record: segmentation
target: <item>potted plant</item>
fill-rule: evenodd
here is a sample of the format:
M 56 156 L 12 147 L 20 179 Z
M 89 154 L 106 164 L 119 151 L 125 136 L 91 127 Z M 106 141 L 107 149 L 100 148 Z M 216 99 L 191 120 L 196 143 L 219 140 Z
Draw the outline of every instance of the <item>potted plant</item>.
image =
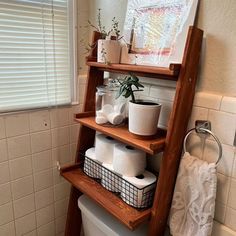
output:
M 123 38 L 120 34 L 119 26 L 119 22 L 117 21 L 115 17 L 113 17 L 111 27 L 108 31 L 104 28 L 106 27 L 102 25 L 101 18 L 101 9 L 98 9 L 97 21 L 98 25 L 99 26 L 96 26 L 89 21 L 88 22 L 89 26 L 93 28 L 98 32 L 99 32 L 101 36 L 101 40 L 100 38 L 97 43 L 97 60 L 98 62 L 107 64 L 114 63 L 119 63 L 120 61 L 121 48 L 120 39 Z M 92 50 L 96 45 L 91 45 L 89 46 Z
M 119 81 L 120 85 L 119 96 L 123 95 L 126 98 L 131 97 L 131 100 L 129 102 L 129 130 L 131 133 L 142 136 L 151 136 L 156 134 L 158 121 L 161 108 L 161 105 L 152 101 L 138 100 L 135 97 L 134 93 L 138 91 L 142 91 L 143 85 L 139 82 L 139 78 L 134 74 L 130 74 L 130 75 L 125 77 L 123 81 Z

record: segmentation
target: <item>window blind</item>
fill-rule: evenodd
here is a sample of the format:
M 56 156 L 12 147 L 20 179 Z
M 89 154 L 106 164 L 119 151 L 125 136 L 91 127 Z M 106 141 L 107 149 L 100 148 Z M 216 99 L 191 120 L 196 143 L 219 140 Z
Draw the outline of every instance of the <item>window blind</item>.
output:
M 68 7 L 68 0 L 1 0 L 0 5 L 0 112 L 5 112 L 33 108 L 53 106 L 72 103 L 72 96 L 73 74 L 71 65 L 73 62 L 70 54 L 71 48 L 69 12 Z

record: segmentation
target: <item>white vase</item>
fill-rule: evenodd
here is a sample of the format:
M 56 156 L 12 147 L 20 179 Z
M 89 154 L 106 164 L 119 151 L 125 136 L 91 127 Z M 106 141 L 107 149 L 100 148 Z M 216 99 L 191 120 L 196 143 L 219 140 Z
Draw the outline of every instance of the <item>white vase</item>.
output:
M 118 63 L 120 62 L 121 46 L 119 41 L 115 40 L 98 39 L 98 43 L 97 60 L 98 62 L 103 63 Z
M 155 135 L 157 131 L 158 120 L 160 115 L 161 105 L 157 103 L 148 101 L 137 100 L 136 103 L 134 103 L 130 101 L 129 104 L 129 131 L 134 134 L 144 136 L 148 136 Z

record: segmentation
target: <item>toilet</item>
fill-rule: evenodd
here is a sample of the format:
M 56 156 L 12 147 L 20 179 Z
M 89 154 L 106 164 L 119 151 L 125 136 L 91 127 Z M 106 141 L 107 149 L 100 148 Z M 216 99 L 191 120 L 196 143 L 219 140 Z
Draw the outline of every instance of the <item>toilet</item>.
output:
M 110 214 L 104 209 L 98 205 L 91 199 L 85 195 L 82 195 L 78 200 L 78 205 L 81 211 L 82 217 L 82 221 L 84 233 L 84 236 L 146 236 L 147 234 L 148 229 L 147 224 L 143 224 L 135 230 L 134 231 L 130 231 L 127 227 L 122 224 L 114 217 Z

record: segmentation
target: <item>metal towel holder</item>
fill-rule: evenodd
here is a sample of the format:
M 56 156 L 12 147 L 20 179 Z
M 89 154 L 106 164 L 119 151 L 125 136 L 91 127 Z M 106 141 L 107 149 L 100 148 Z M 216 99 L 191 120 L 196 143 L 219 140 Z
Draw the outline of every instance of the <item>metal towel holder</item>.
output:
M 211 135 L 217 143 L 218 144 L 219 154 L 218 158 L 215 164 L 217 165 L 221 159 L 222 157 L 222 146 L 219 140 L 215 134 L 210 130 L 206 128 L 204 128 L 200 126 L 198 128 L 196 125 L 196 127 L 189 130 L 186 135 L 184 139 L 183 148 L 184 152 L 186 152 L 186 141 L 189 135 L 194 132 L 200 133 L 207 134 Z

